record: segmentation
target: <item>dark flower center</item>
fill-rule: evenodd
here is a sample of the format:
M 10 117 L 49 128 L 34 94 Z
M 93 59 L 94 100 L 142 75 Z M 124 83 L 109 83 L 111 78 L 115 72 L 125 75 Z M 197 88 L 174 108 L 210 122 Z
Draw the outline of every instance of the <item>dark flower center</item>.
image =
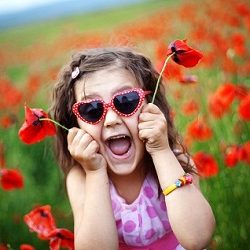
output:
M 48 217 L 48 215 L 45 211 L 41 210 L 40 213 L 41 217 Z
M 171 50 L 172 52 L 176 52 L 176 48 L 173 46 L 172 45 Z
M 178 57 L 177 53 L 174 53 L 173 58 L 174 61 L 178 63 L 180 63 L 180 59 Z
M 39 119 L 44 118 L 44 116 L 40 116 L 40 118 L 38 115 L 34 114 L 37 118 L 37 120 L 36 120 L 31 124 L 35 126 L 41 125 L 42 121 Z

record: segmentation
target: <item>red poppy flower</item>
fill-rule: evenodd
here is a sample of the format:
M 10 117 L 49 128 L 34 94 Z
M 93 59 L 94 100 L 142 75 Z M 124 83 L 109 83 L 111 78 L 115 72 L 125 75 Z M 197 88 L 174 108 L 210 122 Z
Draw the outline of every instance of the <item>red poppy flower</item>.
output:
M 9 248 L 7 244 L 0 244 L 0 250 L 9 250 Z
M 13 83 L 7 80 L 0 79 L 0 93 L 4 93 L 4 95 L 1 95 L 0 104 L 0 109 L 4 110 L 5 109 L 12 110 L 16 107 L 19 106 L 23 98 L 21 91 L 18 90 Z
M 168 46 L 168 50 L 167 55 L 169 55 L 173 53 L 174 51 L 172 58 L 176 63 L 181 65 L 185 67 L 194 67 L 200 60 L 203 56 L 201 52 L 190 47 L 186 44 L 186 40 L 175 40 Z
M 21 244 L 20 246 L 20 250 L 35 250 L 35 249 L 32 245 L 26 244 Z
M 240 116 L 243 120 L 245 120 L 249 121 L 250 119 L 250 94 L 249 94 L 244 98 L 243 98 L 239 105 L 238 111 Z
M 242 145 L 241 160 L 242 160 L 248 164 L 250 164 L 250 141 L 247 142 Z
M 210 139 L 212 135 L 212 131 L 207 125 L 203 119 L 198 119 L 189 124 L 189 125 L 187 129 L 188 130 L 188 134 L 194 139 L 199 140 L 205 140 Z
M 53 217 L 51 213 L 51 208 L 48 204 L 44 206 L 35 208 L 29 213 L 24 216 L 24 220 L 25 222 L 28 226 L 31 231 L 33 231 L 37 233 L 39 238 L 42 239 L 46 240 L 50 239 L 49 235 L 55 228 L 56 230 L 56 225 Z
M 238 164 L 239 160 L 240 162 L 241 154 L 241 150 L 239 146 L 237 145 L 233 145 L 229 147 L 228 147 L 225 152 L 224 158 L 224 162 L 227 167 L 233 167 Z
M 240 16 L 249 16 L 250 14 L 250 9 L 248 4 L 246 3 L 238 3 L 235 5 L 237 12 L 238 12 Z
M 47 136 L 51 136 L 55 135 L 56 131 L 55 125 L 52 122 L 44 120 L 39 120 L 42 118 L 48 118 L 48 114 L 46 113 L 41 109 L 30 109 L 29 107 L 25 106 L 25 121 L 19 131 L 19 138 L 25 143 L 29 144 L 36 143 L 42 140 Z
M 216 161 L 212 155 L 202 152 L 197 152 L 197 153 L 193 155 L 193 159 L 196 166 L 199 174 L 203 177 L 209 177 L 217 175 L 219 171 L 218 165 Z
M 219 118 L 223 116 L 228 110 L 233 101 L 235 96 L 236 96 L 236 86 L 230 83 L 226 83 L 226 84 L 221 85 L 211 97 L 210 95 L 209 102 L 209 109 L 212 114 L 216 117 Z
M 228 108 L 229 107 L 224 105 L 219 97 L 220 96 L 218 96 L 214 94 L 215 95 L 210 96 L 208 102 L 208 107 L 210 112 L 214 117 L 219 118 L 223 116 L 226 112 Z
M 9 114 L 7 115 L 5 115 L 0 118 L 0 127 L 7 129 L 8 128 L 12 125 L 13 125 L 15 121 L 15 117 Z
M 41 85 L 42 80 L 40 75 L 30 75 L 26 85 L 25 87 L 26 91 L 26 96 L 25 100 L 27 100 L 27 96 L 29 99 L 32 94 L 32 96 L 36 96 L 35 95 L 38 91 Z
M 242 56 L 246 54 L 245 39 L 244 35 L 240 33 L 235 33 L 234 35 L 233 33 L 231 40 L 232 38 L 232 46 L 234 50 L 234 51 L 238 56 Z
M 196 102 L 193 100 L 192 100 L 188 102 L 183 105 L 182 110 L 185 115 L 191 115 L 195 114 L 199 111 L 199 107 L 197 103 L 198 102 Z
M 49 236 L 50 238 L 50 249 L 53 250 L 59 250 L 62 246 L 62 248 L 66 248 L 70 250 L 74 250 L 74 234 L 70 231 L 66 229 L 62 228 L 57 228 L 51 232 Z
M 20 189 L 23 188 L 24 184 L 23 177 L 20 171 L 16 169 L 10 169 L 2 168 L 4 169 L 0 169 L 1 184 L 3 189 L 6 190 Z

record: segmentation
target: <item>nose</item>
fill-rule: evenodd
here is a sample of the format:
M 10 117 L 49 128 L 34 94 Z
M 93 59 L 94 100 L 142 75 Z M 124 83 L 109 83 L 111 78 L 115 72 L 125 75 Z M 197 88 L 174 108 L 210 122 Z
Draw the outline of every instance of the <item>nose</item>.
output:
M 106 113 L 104 120 L 104 126 L 106 127 L 113 126 L 119 124 L 123 123 L 122 122 L 121 117 L 110 107 L 109 107 Z

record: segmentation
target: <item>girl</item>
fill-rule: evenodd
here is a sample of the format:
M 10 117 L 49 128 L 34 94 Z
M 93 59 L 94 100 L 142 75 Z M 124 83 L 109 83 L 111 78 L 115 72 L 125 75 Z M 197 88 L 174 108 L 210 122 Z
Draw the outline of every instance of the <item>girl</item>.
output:
M 200 191 L 194 164 L 184 149 L 179 139 L 171 118 L 169 106 L 165 98 L 165 93 L 162 84 L 156 96 L 155 104 L 150 103 L 159 75 L 154 69 L 149 59 L 140 54 L 126 48 L 108 48 L 104 49 L 92 49 L 76 54 L 69 65 L 65 67 L 58 83 L 55 87 L 53 97 L 54 101 L 51 111 L 53 118 L 70 129 L 68 134 L 62 129 L 58 129 L 56 148 L 58 161 L 66 176 L 66 183 L 68 194 L 74 217 L 75 248 L 79 250 L 84 249 L 110 250 L 117 249 L 170 249 L 202 249 L 207 246 L 212 236 L 215 225 L 214 217 L 210 207 Z

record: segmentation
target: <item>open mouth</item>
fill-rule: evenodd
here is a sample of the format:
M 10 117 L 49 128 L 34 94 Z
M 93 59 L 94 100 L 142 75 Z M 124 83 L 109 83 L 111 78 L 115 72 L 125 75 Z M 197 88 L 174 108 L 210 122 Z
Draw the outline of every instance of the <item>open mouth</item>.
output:
M 107 141 L 107 145 L 110 150 L 112 153 L 113 154 L 117 156 L 122 156 L 128 153 L 129 150 L 131 146 L 131 138 L 129 136 L 125 135 L 117 135 L 119 136 L 114 136 L 109 138 Z

